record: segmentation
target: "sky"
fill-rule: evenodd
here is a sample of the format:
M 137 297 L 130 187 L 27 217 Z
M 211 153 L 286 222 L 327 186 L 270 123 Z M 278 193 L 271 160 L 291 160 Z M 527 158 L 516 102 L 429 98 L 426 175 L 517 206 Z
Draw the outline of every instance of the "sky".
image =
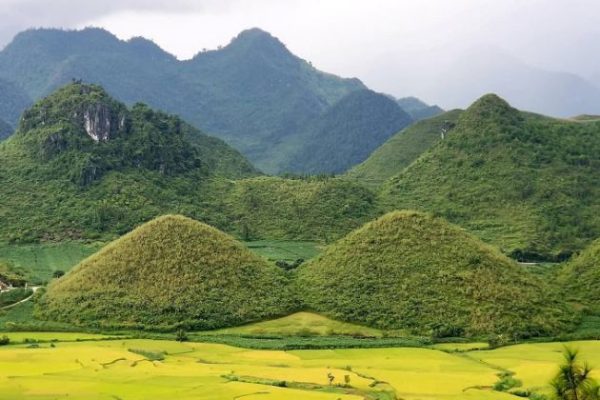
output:
M 440 97 L 435 88 L 436 74 L 477 49 L 491 50 L 533 67 L 551 71 L 567 71 L 591 80 L 600 77 L 600 0 L 287 0 L 0 0 L 0 47 L 6 45 L 18 31 L 33 27 L 55 27 L 77 29 L 89 26 L 103 27 L 125 40 L 138 35 L 152 39 L 164 49 L 182 59 L 190 58 L 203 48 L 211 49 L 226 44 L 242 30 L 258 26 L 279 38 L 295 54 L 310 61 L 319 69 L 347 77 L 357 77 L 373 89 L 398 96 L 416 95 L 434 103 Z

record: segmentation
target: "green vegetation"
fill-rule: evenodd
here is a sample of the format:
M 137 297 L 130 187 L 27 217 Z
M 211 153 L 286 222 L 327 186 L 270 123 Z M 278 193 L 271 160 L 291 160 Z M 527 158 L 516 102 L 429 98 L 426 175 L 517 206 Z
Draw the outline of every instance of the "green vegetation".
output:
M 61 271 L 66 272 L 85 258 L 101 248 L 101 244 L 97 243 L 87 243 L 68 241 L 67 242 L 21 245 L 0 245 L 0 260 L 5 260 L 12 265 L 25 276 L 30 284 L 40 284 L 50 281 L 56 271 Z
M 570 400 L 574 399 L 583 400 L 596 400 L 600 399 L 600 387 L 591 376 L 592 368 L 587 364 L 579 365 L 578 351 L 570 348 L 566 347 L 564 351 L 564 363 L 560 365 L 559 371 L 551 382 L 553 393 L 553 398 L 557 400 Z
M 593 311 L 600 312 L 600 240 L 596 240 L 562 268 L 558 274 L 557 281 L 562 290 L 565 297 L 571 300 L 579 302 L 588 307 Z
M 391 213 L 353 232 L 327 249 L 318 257 L 307 265 L 300 268 L 298 286 L 303 290 L 307 306 L 332 318 L 388 329 L 406 329 L 414 333 L 438 337 L 492 334 L 507 334 L 511 337 L 541 336 L 570 329 L 574 321 L 572 311 L 567 309 L 551 292 L 547 285 L 493 248 L 484 244 L 471 235 L 439 218 L 416 212 L 405 211 Z
M 261 168 L 271 157 L 275 144 L 293 137 L 295 132 L 302 130 L 307 122 L 319 117 L 327 109 L 350 92 L 366 88 L 358 79 L 344 79 L 318 71 L 307 62 L 291 54 L 279 40 L 258 29 L 244 31 L 222 49 L 198 53 L 191 61 L 179 61 L 150 41 L 142 38 L 121 41 L 107 31 L 100 29 L 86 29 L 79 31 L 63 31 L 51 29 L 39 29 L 20 33 L 0 54 L 0 77 L 17 84 L 25 89 L 31 98 L 39 99 L 76 77 L 85 81 L 99 83 L 118 99 L 130 105 L 142 101 L 156 108 L 180 115 L 186 120 L 208 132 L 219 135 L 240 150 Z
M 319 254 L 321 250 L 321 246 L 318 242 L 308 241 L 265 240 L 255 240 L 257 241 L 244 242 L 245 246 L 255 253 L 263 257 L 272 262 L 283 261 L 290 263 L 295 262 L 300 259 L 306 261 L 314 257 Z
M 254 169 L 236 152 L 219 140 L 201 134 L 174 117 L 152 111 L 140 105 L 131 110 L 109 98 L 103 90 L 95 86 L 72 84 L 37 104 L 26 113 L 21 128 L 12 138 L 0 144 L 0 183 L 4 187 L 0 197 L 0 217 L 3 221 L 0 242 L 27 243 L 40 241 L 91 240 L 106 241 L 114 238 L 155 217 L 169 213 L 183 214 L 237 235 L 243 239 L 282 239 L 329 240 L 344 234 L 376 215 L 375 194 L 357 184 L 333 178 L 284 179 L 280 178 L 231 179 L 255 175 Z M 86 132 L 85 113 L 91 113 L 106 122 L 114 119 L 118 123 L 94 125 L 94 133 L 106 138 L 96 143 Z
M 447 138 L 431 148 L 403 171 L 386 183 L 384 193 L 389 209 L 415 209 L 433 212 L 465 228 L 484 240 L 501 248 L 503 252 L 521 260 L 563 260 L 600 236 L 600 206 L 597 200 L 600 196 L 600 121 L 580 122 L 554 119 L 520 112 L 495 95 L 486 95 L 461 114 L 456 125 Z
M 0 293 L 0 308 L 1 308 L 15 304 L 29 297 L 33 294 L 33 290 L 29 289 L 21 288 L 17 288 L 12 290 Z
M 393 136 L 380 147 L 371 154 L 367 160 L 351 169 L 346 176 L 372 186 L 379 186 L 387 180 L 401 172 L 426 151 L 441 140 L 442 134 L 448 135 L 455 125 L 458 118 L 461 114 L 461 110 L 454 110 L 432 118 L 417 122 Z
M 273 156 L 272 161 L 279 164 L 278 169 L 286 172 L 315 174 L 324 173 L 342 173 L 364 160 L 377 148 L 391 136 L 412 122 L 412 118 L 391 99 L 384 95 L 366 89 L 352 92 L 324 112 L 320 117 L 307 124 L 303 132 L 298 133 L 275 149 L 273 155 L 285 157 L 285 161 Z
M 283 272 L 252 253 L 230 237 L 207 225 L 179 216 L 164 216 L 145 224 L 107 246 L 81 263 L 62 278 L 52 281 L 36 305 L 38 314 L 41 318 L 84 326 L 159 330 L 190 329 L 211 329 L 239 324 L 285 314 L 294 307 Z
M 232 182 L 226 186 L 227 214 L 233 217 L 232 225 L 228 230 L 235 229 L 235 233 L 244 240 L 250 240 L 264 238 L 285 238 L 290 239 L 330 241 L 343 235 L 371 219 L 379 213 L 375 194 L 361 185 L 336 178 L 322 178 L 316 177 L 301 179 L 288 179 L 272 177 L 259 177 Z
M 0 262 L 0 281 L 5 284 L 17 287 L 21 287 L 26 285 L 27 280 L 27 273 L 23 270 L 18 268 L 11 264 L 1 261 Z
M 350 336 L 359 337 L 383 337 L 383 332 L 379 330 L 358 325 L 351 324 L 333 320 L 317 314 L 305 312 L 299 312 L 277 319 L 255 323 L 238 327 L 222 329 L 212 332 L 216 335 L 249 335 L 258 336 L 262 335 L 289 336 Z

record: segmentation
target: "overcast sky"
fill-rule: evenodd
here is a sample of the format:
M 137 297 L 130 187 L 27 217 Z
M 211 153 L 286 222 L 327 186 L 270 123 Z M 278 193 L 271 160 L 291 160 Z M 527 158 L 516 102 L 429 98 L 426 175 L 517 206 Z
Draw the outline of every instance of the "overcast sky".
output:
M 252 27 L 260 27 L 282 40 L 291 51 L 323 70 L 347 77 L 358 77 L 374 89 L 400 96 L 415 94 L 435 103 L 435 90 L 423 91 L 436 71 L 475 48 L 493 48 L 519 59 L 530 65 L 556 71 L 570 71 L 589 79 L 600 71 L 600 0 L 290 0 L 13 0 L 0 0 L 0 46 L 6 45 L 17 32 L 32 27 L 82 28 L 88 26 L 104 27 L 124 40 L 133 36 L 145 36 L 181 59 L 189 58 L 201 49 L 226 44 L 241 30 Z

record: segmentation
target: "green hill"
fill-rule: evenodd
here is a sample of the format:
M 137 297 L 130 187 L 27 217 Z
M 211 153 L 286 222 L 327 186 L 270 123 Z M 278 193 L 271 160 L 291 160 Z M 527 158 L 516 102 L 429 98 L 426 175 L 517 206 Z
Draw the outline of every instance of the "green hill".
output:
M 393 136 L 377 149 L 364 161 L 351 169 L 346 176 L 372 186 L 378 186 L 403 170 L 422 154 L 441 140 L 442 133 L 449 134 L 450 130 L 454 127 L 461 112 L 460 110 L 453 110 L 431 118 L 420 121 L 404 129 Z
M 321 173 L 343 173 L 351 167 L 365 160 L 371 153 L 392 135 L 408 125 L 412 122 L 412 118 L 392 100 L 386 96 L 366 89 L 352 92 L 328 109 L 319 117 L 308 123 L 304 131 L 295 135 L 281 148 L 276 148 L 274 155 L 286 156 L 287 160 L 278 160 L 279 170 L 287 172 L 316 174 Z
M 130 109 L 108 96 L 102 88 L 93 85 L 71 84 L 42 100 L 25 112 L 19 128 L 13 136 L 0 144 L 0 183 L 4 189 L 0 195 L 0 213 L 3 223 L 0 241 L 27 241 L 43 239 L 87 238 L 124 233 L 139 223 L 167 212 L 182 212 L 201 217 L 207 212 L 201 205 L 208 195 L 204 193 L 214 178 L 236 178 L 257 175 L 256 170 L 237 152 L 220 140 L 206 136 L 179 119 L 139 104 Z
M 129 231 L 139 224 L 164 214 L 183 214 L 234 234 L 257 239 L 326 239 L 341 236 L 373 217 L 377 207 L 374 194 L 359 184 L 333 179 L 287 179 L 278 178 L 248 179 L 259 174 L 241 155 L 219 139 L 206 136 L 176 117 L 152 110 L 139 104 L 130 109 L 111 98 L 99 87 L 93 85 L 71 84 L 38 103 L 25 113 L 19 130 L 10 138 L 0 144 L 0 217 L 3 225 L 0 231 L 0 242 L 61 241 L 67 239 L 91 239 L 110 240 Z
M 523 260 L 562 260 L 600 236 L 600 121 L 579 122 L 555 119 L 518 111 L 495 95 L 486 95 L 477 101 L 459 117 L 455 127 L 446 138 L 431 148 L 408 167 L 386 183 L 383 193 L 389 209 L 408 208 L 433 212 L 467 229 L 485 241 L 495 244 L 506 253 Z
M 379 212 L 375 194 L 361 185 L 334 178 L 321 178 L 287 179 L 275 177 L 257 177 L 227 183 L 219 190 L 225 203 L 223 207 L 230 219 L 228 224 L 238 236 L 244 239 L 276 238 L 319 240 L 327 242 L 338 238 L 375 217 Z
M 562 268 L 558 276 L 557 282 L 563 291 L 565 296 L 572 300 L 580 301 L 585 305 L 591 307 L 596 310 L 600 311 L 600 240 L 596 240 Z
M 546 285 L 495 249 L 484 244 L 471 235 L 439 218 L 416 212 L 405 211 L 390 213 L 353 232 L 328 248 L 316 259 L 299 270 L 299 286 L 305 295 L 306 306 L 335 319 L 386 329 L 404 329 L 413 333 L 440 336 L 469 336 L 485 334 L 510 334 L 518 337 L 542 335 L 568 328 L 573 316 L 554 298 Z
M 226 327 L 286 314 L 294 307 L 283 272 L 252 253 L 229 236 L 205 224 L 180 216 L 167 215 L 147 223 L 108 245 L 97 253 L 83 261 L 63 277 L 52 282 L 37 304 L 37 313 L 40 318 L 80 325 L 114 328 L 130 328 L 175 329 L 181 327 L 188 329 L 208 329 Z

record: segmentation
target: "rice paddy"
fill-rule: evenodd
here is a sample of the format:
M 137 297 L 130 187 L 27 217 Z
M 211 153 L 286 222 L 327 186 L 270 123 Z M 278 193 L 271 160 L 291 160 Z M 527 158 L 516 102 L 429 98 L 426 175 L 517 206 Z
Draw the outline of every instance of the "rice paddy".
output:
M 217 344 L 136 339 L 119 339 L 75 333 L 6 333 L 11 339 L 11 345 L 0 347 L 0 392 L 5 399 L 120 399 L 125 400 L 176 399 L 313 400 L 355 400 L 364 399 L 449 400 L 468 399 L 489 400 L 518 399 L 513 394 L 495 391 L 491 387 L 499 380 L 498 373 L 511 370 L 522 383 L 521 389 L 533 389 L 541 393 L 545 391 L 548 380 L 556 370 L 564 343 L 525 344 L 492 350 L 461 351 L 470 349 L 468 345 L 459 346 L 460 352 L 447 352 L 455 349 L 413 348 L 311 350 L 285 351 L 252 350 Z M 584 359 L 595 365 L 600 365 L 600 341 L 569 342 L 572 347 L 579 348 Z M 39 343 L 24 342 L 25 338 L 38 338 Z

